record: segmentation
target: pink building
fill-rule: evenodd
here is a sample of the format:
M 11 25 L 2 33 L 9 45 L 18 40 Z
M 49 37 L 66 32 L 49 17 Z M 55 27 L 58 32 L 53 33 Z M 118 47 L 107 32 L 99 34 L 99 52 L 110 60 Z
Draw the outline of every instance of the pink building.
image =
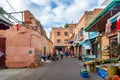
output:
M 15 25 L 10 28 L 6 30 L 0 30 L 0 38 L 3 38 L 5 48 L 4 48 L 5 58 L 5 66 L 9 68 L 16 68 L 27 67 L 31 65 L 31 63 L 33 63 L 37 62 L 40 58 L 42 54 L 43 53 L 44 53 L 43 55 L 49 54 L 51 53 L 52 55 L 52 52 L 46 50 L 49 48 L 52 50 L 52 42 L 50 42 L 46 35 L 46 33 L 44 29 L 43 30 L 42 26 L 29 11 L 24 11 L 24 24 L 19 24 Z M 48 41 L 51 46 L 48 46 L 48 44 L 47 46 Z M 1 47 L 2 47 L 4 46 L 0 46 Z

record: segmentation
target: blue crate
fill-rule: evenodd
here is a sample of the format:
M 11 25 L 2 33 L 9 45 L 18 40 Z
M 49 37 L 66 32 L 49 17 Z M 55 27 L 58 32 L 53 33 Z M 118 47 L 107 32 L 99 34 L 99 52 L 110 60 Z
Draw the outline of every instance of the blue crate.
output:
M 85 78 L 89 78 L 89 73 L 87 72 L 80 72 L 80 76 L 84 77 Z
M 100 68 L 97 68 L 97 74 L 104 79 L 108 77 L 107 76 L 108 74 L 106 73 L 108 72 Z

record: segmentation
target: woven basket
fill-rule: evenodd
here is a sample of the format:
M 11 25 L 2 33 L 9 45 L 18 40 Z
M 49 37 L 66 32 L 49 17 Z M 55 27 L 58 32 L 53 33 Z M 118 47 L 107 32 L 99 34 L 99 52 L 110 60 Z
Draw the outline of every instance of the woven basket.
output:
M 116 66 L 109 66 L 107 67 L 108 73 L 108 77 L 114 75 L 116 75 L 118 72 L 118 67 Z

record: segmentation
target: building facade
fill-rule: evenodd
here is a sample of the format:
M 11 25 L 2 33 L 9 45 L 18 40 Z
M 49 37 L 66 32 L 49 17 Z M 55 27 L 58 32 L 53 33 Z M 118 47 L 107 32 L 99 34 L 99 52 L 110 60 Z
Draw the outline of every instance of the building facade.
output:
M 64 28 L 60 27 L 58 28 L 52 28 L 52 30 L 50 34 L 50 39 L 53 43 L 54 48 L 60 51 L 66 52 L 64 51 L 67 49 L 68 45 L 69 32 L 68 28 Z
M 36 63 L 41 57 L 42 55 L 46 55 L 51 54 L 51 56 L 53 52 L 51 51 L 49 51 L 53 49 L 52 44 L 52 42 L 47 38 L 46 33 L 39 21 L 37 20 L 36 19 L 29 11 L 23 11 L 24 15 L 23 17 L 24 19 L 23 23 L 21 24 L 12 25 L 10 28 L 6 29 L 2 28 L 2 26 L 0 26 L 1 30 L 0 28 L 0 36 L 1 34 L 0 38 L 4 38 L 6 40 L 1 40 L 5 42 L 4 43 L 5 48 L 4 53 L 6 54 L 5 57 L 5 64 L 4 66 L 8 68 L 14 68 L 29 67 L 32 63 Z M 1 49 L 4 46 L 0 46 Z M 49 47 L 48 45 L 49 42 Z M 50 50 L 48 50 L 49 48 Z
M 5 32 L 3 31 L 10 29 L 11 26 L 13 25 L 12 22 L 5 18 L 4 16 L 0 15 L 0 68 L 5 68 L 6 66 L 6 38 L 4 36 Z M 1 14 L 1 9 L 3 8 L 0 8 L 0 12 Z M 3 10 L 2 9 L 2 11 L 3 11 Z
M 90 44 L 86 44 L 90 42 L 88 42 L 90 37 L 88 32 L 85 32 L 84 29 L 87 25 L 89 25 L 90 22 L 99 14 L 102 9 L 94 9 L 94 11 L 86 11 L 81 18 L 74 28 L 74 32 L 73 30 L 74 33 L 72 37 L 72 39 L 70 36 L 70 41 L 74 40 L 72 41 L 74 41 L 73 44 L 74 50 L 74 54 L 78 57 L 80 55 L 87 55 L 85 54 L 89 55 L 92 54 L 91 51 L 90 47 L 91 49 Z
M 116 27 L 119 27 L 119 22 L 118 24 L 119 18 L 119 14 L 120 16 L 119 10 L 120 12 L 120 6 L 118 5 L 120 2 L 119 0 L 114 0 L 109 4 L 107 5 L 105 9 L 103 9 L 101 13 L 90 23 L 91 24 L 87 26 L 85 30 L 89 32 L 98 31 L 100 33 L 99 36 L 98 40 L 94 41 L 96 42 L 96 41 L 100 43 L 100 47 L 101 57 L 103 59 L 115 59 L 115 58 L 117 59 L 119 55 L 120 51 L 119 53 L 119 28 Z M 97 28 L 96 26 L 97 24 Z M 99 52 L 98 50 L 97 52 Z M 96 28 L 98 29 L 95 29 Z

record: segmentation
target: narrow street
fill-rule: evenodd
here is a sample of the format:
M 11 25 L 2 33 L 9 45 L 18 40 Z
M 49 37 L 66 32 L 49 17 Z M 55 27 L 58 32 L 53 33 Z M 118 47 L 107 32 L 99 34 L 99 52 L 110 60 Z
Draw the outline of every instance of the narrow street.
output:
M 120 0 L 0 0 L 0 80 L 120 80 Z
M 75 58 L 65 58 L 65 56 L 63 60 L 59 59 L 59 61 L 55 61 L 49 64 L 47 64 L 43 66 L 41 66 L 37 68 L 31 68 L 25 69 L 20 72 L 15 74 L 15 75 L 10 76 L 5 79 L 0 79 L 1 80 L 103 80 L 103 79 L 99 77 L 96 73 L 90 73 L 90 78 L 83 78 L 78 74 L 80 74 L 80 70 L 82 67 L 82 62 Z

